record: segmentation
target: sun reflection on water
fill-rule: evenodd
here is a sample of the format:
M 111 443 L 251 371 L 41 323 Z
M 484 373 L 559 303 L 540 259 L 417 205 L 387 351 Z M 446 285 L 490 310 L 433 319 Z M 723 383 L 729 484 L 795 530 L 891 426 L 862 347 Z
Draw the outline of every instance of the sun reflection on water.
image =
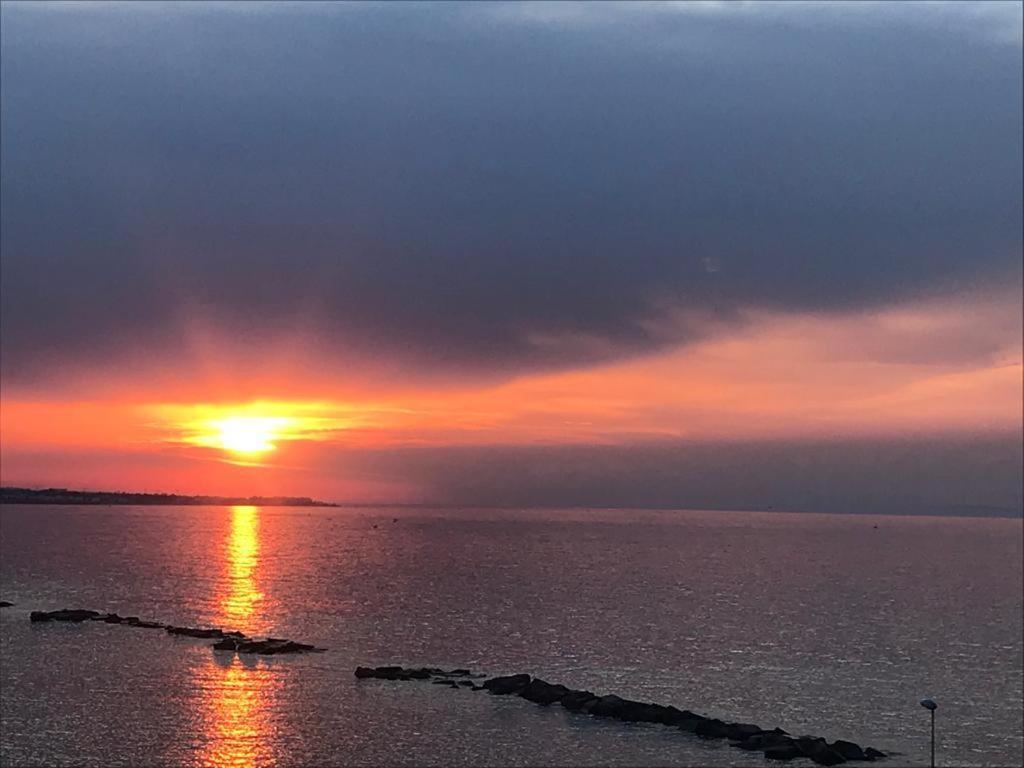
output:
M 281 686 L 280 672 L 263 661 L 220 652 L 215 657 L 211 657 L 199 670 L 205 714 L 204 748 L 198 763 L 215 768 L 232 768 L 275 764 L 272 712 L 277 690 Z M 230 529 L 222 547 L 224 572 L 223 593 L 219 598 L 218 626 L 250 633 L 252 625 L 260 623 L 258 608 L 263 598 L 257 582 L 260 560 L 260 509 L 249 506 L 232 507 Z
M 259 509 L 251 506 L 237 506 L 232 508 L 231 529 L 225 548 L 225 559 L 227 566 L 227 589 L 222 597 L 221 604 L 222 618 L 226 628 L 249 631 L 258 604 L 264 596 L 257 588 L 254 573 L 258 564 L 260 551 L 259 542 Z

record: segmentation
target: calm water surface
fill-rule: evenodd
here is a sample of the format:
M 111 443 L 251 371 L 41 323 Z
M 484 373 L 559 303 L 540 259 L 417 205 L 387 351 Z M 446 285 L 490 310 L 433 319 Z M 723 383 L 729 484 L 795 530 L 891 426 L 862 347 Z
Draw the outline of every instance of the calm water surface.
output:
M 916 704 L 925 694 L 937 698 L 941 765 L 1019 765 L 1024 761 L 1022 641 L 1022 522 L 1015 520 L 704 512 L 421 510 L 4 506 L 0 510 L 0 597 L 18 604 L 0 611 L 0 758 L 4 764 L 149 765 L 766 765 L 762 757 L 662 727 L 609 723 L 522 701 L 410 683 L 357 682 L 351 672 L 357 663 L 459 665 L 493 673 L 528 671 L 555 682 L 690 708 L 699 712 L 854 741 L 903 753 L 890 764 L 927 764 L 927 713 Z M 290 658 L 243 659 L 212 652 L 207 642 L 119 626 L 30 624 L 29 610 L 83 607 L 189 625 L 211 625 L 314 642 L 330 652 Z

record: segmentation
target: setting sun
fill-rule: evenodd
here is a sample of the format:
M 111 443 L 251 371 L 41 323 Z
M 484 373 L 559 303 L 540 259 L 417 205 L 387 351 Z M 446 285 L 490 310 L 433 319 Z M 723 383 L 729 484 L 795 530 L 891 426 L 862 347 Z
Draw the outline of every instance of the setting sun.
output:
M 217 431 L 221 447 L 228 451 L 245 454 L 255 454 L 275 450 L 274 440 L 279 437 L 281 429 L 287 425 L 289 419 L 281 417 L 234 417 L 215 422 L 211 424 Z

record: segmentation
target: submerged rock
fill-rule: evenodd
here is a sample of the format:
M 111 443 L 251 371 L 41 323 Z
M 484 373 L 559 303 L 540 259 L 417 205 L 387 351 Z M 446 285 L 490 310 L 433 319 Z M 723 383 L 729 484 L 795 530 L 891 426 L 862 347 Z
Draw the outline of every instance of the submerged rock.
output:
M 224 632 L 218 628 L 211 628 L 207 629 L 187 627 L 168 626 L 164 629 L 169 634 L 203 639 L 220 638 L 224 636 Z
M 842 740 L 829 743 L 823 738 L 810 736 L 792 737 L 783 729 L 766 730 L 753 723 L 729 722 L 700 715 L 674 707 L 625 699 L 614 694 L 599 695 L 587 690 L 575 690 L 524 673 L 493 677 L 478 685 L 469 680 L 458 682 L 451 680 L 452 676 L 474 676 L 467 670 L 458 669 L 448 673 L 436 668 L 406 669 L 400 666 L 360 667 L 355 670 L 356 678 L 376 678 L 388 680 L 408 680 L 433 678 L 433 684 L 457 689 L 464 687 L 474 690 L 485 690 L 494 695 L 516 695 L 540 705 L 559 703 L 569 711 L 629 722 L 655 723 L 678 728 L 704 738 L 728 738 L 732 746 L 748 751 L 761 751 L 767 760 L 784 761 L 805 757 L 820 765 L 833 766 L 848 761 L 871 761 L 885 756 L 883 752 Z
M 698 723 L 694 731 L 699 736 L 705 738 L 725 738 L 728 734 L 728 725 L 722 720 L 715 718 L 710 718 Z
M 563 707 L 571 711 L 582 711 L 586 705 L 590 702 L 596 703 L 598 698 L 595 694 L 589 691 L 571 690 L 563 697 L 560 702 Z
M 595 704 L 589 710 L 589 714 L 599 717 L 615 717 L 625 703 L 625 700 L 615 694 L 599 696 Z
M 129 617 L 122 622 L 123 625 L 141 628 L 166 629 L 166 625 L 160 622 L 140 620 L 136 617 Z
M 505 695 L 516 694 L 525 689 L 532 679 L 530 675 L 526 674 L 515 674 L 517 675 L 495 677 L 484 681 L 483 687 L 492 694 L 497 695 Z
M 529 684 L 518 693 L 519 696 L 535 703 L 547 706 L 553 703 L 559 702 L 564 696 L 570 692 L 566 686 L 562 685 L 551 684 L 538 678 L 534 678 Z
M 851 761 L 861 761 L 867 759 L 863 750 L 858 744 L 843 740 L 837 740 L 829 746 L 846 760 Z
M 63 609 L 51 612 L 39 611 L 33 611 L 30 615 L 30 621 L 35 622 L 58 621 L 81 622 L 93 619 L 100 616 L 99 612 L 90 610 L 80 609 Z
M 741 740 L 735 740 L 732 745 L 745 750 L 765 750 L 776 746 L 793 745 L 793 739 L 786 735 L 774 732 L 764 732 L 762 733 L 749 736 Z
M 356 677 L 362 679 L 372 678 L 395 681 L 426 680 L 436 677 L 441 678 L 450 678 L 454 676 L 463 676 L 463 671 L 448 672 L 435 668 L 406 668 L 399 666 L 380 666 L 373 668 L 360 666 L 356 668 L 355 673 Z M 455 682 L 450 680 L 443 680 L 442 682 Z
M 763 751 L 765 759 L 787 761 L 803 756 L 803 752 L 797 747 L 795 743 L 790 742 L 769 747 Z
M 279 638 L 268 638 L 264 640 L 257 640 L 231 635 L 223 638 L 211 647 L 216 650 L 226 650 L 241 653 L 253 653 L 266 655 L 289 654 L 311 652 L 318 652 L 323 650 L 312 645 Z
M 846 762 L 845 758 L 829 746 L 824 738 L 802 737 L 796 740 L 796 745 L 806 757 L 810 758 L 814 762 L 821 765 L 832 766 Z
M 0 600 L 0 608 L 9 607 L 13 606 L 14 604 L 10 602 L 6 601 Z
M 741 741 L 763 733 L 763 731 L 758 725 L 743 723 L 727 723 L 726 734 L 727 738 Z

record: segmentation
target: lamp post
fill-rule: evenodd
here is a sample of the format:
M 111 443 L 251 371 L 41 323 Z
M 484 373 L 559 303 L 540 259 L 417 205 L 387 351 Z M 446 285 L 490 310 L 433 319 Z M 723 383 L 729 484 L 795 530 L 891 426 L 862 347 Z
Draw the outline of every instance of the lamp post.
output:
M 936 702 L 928 698 L 920 700 L 920 705 L 930 711 L 931 721 L 931 768 L 935 768 L 935 710 L 938 708 Z

